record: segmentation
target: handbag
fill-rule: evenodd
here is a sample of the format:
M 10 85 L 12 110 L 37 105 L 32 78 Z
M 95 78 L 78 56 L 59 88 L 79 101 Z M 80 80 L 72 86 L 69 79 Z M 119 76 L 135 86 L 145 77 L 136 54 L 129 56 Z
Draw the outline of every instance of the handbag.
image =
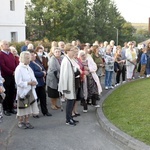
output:
M 96 74 L 99 76 L 97 77 L 101 77 L 102 73 L 102 69 L 103 68 L 99 67 L 96 72 Z
M 24 98 L 20 98 L 19 96 L 18 103 L 18 107 L 19 109 L 23 109 L 27 108 L 35 102 L 34 96 L 32 92 L 32 88 L 26 95 Z

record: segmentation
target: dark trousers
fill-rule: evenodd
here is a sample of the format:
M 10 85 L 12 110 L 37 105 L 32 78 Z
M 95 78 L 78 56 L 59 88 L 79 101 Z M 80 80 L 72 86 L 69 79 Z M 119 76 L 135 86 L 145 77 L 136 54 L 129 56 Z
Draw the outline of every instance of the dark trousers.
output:
M 121 70 L 120 70 L 116 72 L 116 84 L 119 83 L 120 83 L 120 76 L 122 72 Z
M 71 99 L 67 99 L 66 108 L 66 121 L 69 122 L 72 118 L 73 120 L 72 113 L 73 108 L 74 104 L 74 101 L 76 100 Z
M 97 96 L 98 95 L 94 94 L 92 96 L 92 105 L 96 105 Z
M 47 108 L 46 95 L 45 86 L 39 86 L 41 87 L 36 87 L 36 92 L 37 96 L 40 101 L 41 111 L 44 115 L 45 114 L 48 112 Z
M 126 70 L 126 66 L 124 65 L 122 69 L 122 81 L 125 81 Z
M 116 84 L 119 83 L 120 83 L 120 77 L 122 73 L 122 81 L 125 81 L 125 75 L 126 69 L 125 71 L 125 66 L 123 66 L 122 70 L 117 71 L 116 74 Z
M 9 111 L 13 110 L 14 97 L 15 91 L 16 90 L 15 87 L 15 82 L 13 74 L 12 76 L 10 76 L 4 77 L 5 81 L 4 83 L 4 87 L 6 91 L 5 92 L 6 96 L 3 102 L 3 110 Z
M 82 100 L 83 110 L 88 110 L 87 100 L 83 99 Z

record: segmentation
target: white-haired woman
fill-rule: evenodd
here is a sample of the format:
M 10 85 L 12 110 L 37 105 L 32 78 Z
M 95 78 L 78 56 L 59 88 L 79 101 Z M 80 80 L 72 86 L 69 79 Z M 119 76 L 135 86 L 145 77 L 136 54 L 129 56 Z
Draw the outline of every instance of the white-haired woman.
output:
M 127 76 L 127 80 L 130 81 L 132 79 L 134 71 L 136 64 L 137 56 L 136 51 L 133 47 L 133 43 L 132 42 L 128 42 L 128 44 L 129 48 L 127 49 L 125 53 L 126 59 L 126 64 Z
M 20 62 L 15 71 L 15 80 L 17 87 L 17 94 L 16 98 L 17 102 L 17 117 L 19 118 L 18 127 L 20 128 L 29 129 L 27 128 L 31 129 L 35 128 L 29 123 L 29 116 L 35 114 L 33 115 L 37 115 L 39 112 L 39 110 L 37 104 L 37 100 L 36 102 L 37 96 L 35 90 L 37 83 L 37 81 L 32 70 L 29 66 L 29 65 L 31 58 L 31 54 L 27 51 L 23 51 L 20 55 Z

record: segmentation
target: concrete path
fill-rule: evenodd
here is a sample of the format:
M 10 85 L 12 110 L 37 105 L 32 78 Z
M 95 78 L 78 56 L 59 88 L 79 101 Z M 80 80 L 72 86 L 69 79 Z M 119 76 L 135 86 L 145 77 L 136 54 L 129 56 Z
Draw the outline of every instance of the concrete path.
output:
M 82 115 L 74 119 L 81 121 L 75 127 L 65 125 L 65 111 L 61 112 L 60 110 L 51 110 L 49 100 L 48 103 L 48 107 L 53 116 L 51 117 L 46 117 L 41 114 L 39 119 L 31 118 L 31 123 L 36 128 L 32 129 L 19 129 L 17 126 L 17 120 L 15 115 L 9 116 L 4 116 L 3 123 L 0 124 L 0 128 L 4 130 L 0 135 L 0 150 L 127 150 L 126 148 L 114 139 L 106 132 L 103 129 L 99 124 L 96 115 L 96 109 L 90 105 L 88 113 L 82 113 L 82 108 L 79 104 L 79 113 Z M 65 107 L 65 103 L 63 103 L 64 109 Z

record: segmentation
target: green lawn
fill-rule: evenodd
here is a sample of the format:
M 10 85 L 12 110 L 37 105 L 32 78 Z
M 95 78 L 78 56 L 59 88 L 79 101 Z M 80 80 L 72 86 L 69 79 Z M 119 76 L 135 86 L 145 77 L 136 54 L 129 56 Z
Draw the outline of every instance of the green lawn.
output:
M 105 115 L 108 119 L 113 124 L 121 130 L 135 138 L 145 143 L 150 145 L 150 79 L 144 79 L 140 80 L 137 80 L 133 82 L 130 82 L 121 86 L 117 89 L 111 94 L 106 99 L 103 104 L 103 111 Z

